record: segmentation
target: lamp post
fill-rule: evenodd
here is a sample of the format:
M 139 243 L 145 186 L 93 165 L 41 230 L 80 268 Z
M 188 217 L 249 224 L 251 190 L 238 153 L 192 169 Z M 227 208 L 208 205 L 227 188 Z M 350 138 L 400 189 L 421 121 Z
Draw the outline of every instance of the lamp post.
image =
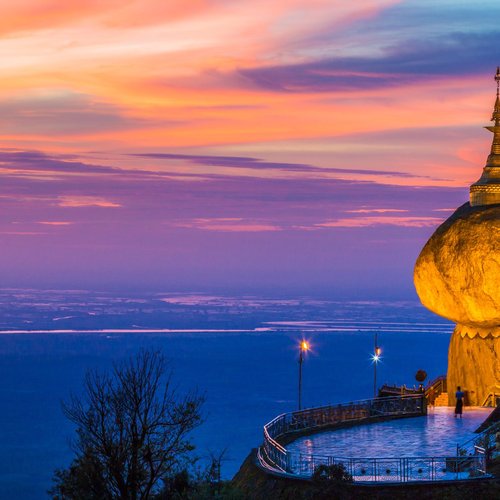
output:
M 382 351 L 380 347 L 376 344 L 378 344 L 378 335 L 379 334 L 375 333 L 374 342 L 374 353 L 372 357 L 373 362 L 374 366 L 374 398 L 378 397 L 377 396 L 377 366 Z
M 302 408 L 302 367 L 304 355 L 305 351 L 306 352 L 310 349 L 310 345 L 306 340 L 302 340 L 299 347 L 299 369 L 298 392 L 298 410 L 300 411 Z

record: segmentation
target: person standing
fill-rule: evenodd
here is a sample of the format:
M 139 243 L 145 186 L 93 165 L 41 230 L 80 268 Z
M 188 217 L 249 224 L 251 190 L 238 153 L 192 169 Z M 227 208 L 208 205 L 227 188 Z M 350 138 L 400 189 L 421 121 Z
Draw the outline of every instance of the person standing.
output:
M 461 419 L 462 418 L 463 404 L 464 396 L 464 392 L 462 391 L 460 386 L 458 386 L 457 389 L 455 396 L 456 398 L 455 417 L 456 419 L 459 414 Z

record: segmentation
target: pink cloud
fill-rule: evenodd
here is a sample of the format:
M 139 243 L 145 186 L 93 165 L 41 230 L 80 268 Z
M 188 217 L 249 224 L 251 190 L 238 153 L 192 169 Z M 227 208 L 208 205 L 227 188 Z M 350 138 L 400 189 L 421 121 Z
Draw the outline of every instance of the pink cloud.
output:
M 57 204 L 61 207 L 91 207 L 114 208 L 121 207 L 119 203 L 112 202 L 103 198 L 90 196 L 73 196 L 63 196 L 59 197 Z
M 282 229 L 275 225 L 264 223 L 246 221 L 240 218 L 200 218 L 185 222 L 174 224 L 178 227 L 183 227 L 211 231 L 236 232 L 258 232 L 279 231 Z
M 65 226 L 73 224 L 72 222 L 66 221 L 39 221 L 38 224 L 54 226 Z
M 1 231 L 0 234 L 4 235 L 15 236 L 21 235 L 22 236 L 42 235 L 48 234 L 44 232 L 28 231 Z
M 420 217 L 376 216 L 367 216 L 369 217 L 354 218 L 350 219 L 346 218 L 315 224 L 316 227 L 329 228 L 341 227 L 348 228 L 352 228 L 367 227 L 381 225 L 387 225 L 409 227 L 429 227 L 436 226 L 443 221 L 442 219 L 435 217 Z
M 345 213 L 392 213 L 407 212 L 409 211 L 404 209 L 382 208 L 373 208 L 369 209 L 363 208 L 359 208 L 361 209 L 350 210 L 346 210 Z

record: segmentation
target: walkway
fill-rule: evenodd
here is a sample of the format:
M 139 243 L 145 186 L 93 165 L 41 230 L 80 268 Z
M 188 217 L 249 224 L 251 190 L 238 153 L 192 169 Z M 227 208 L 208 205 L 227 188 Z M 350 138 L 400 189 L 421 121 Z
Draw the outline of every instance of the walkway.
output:
M 309 435 L 298 439 L 287 445 L 288 450 L 295 453 L 356 457 L 414 457 L 437 456 L 456 456 L 456 445 L 466 441 L 475 436 L 474 431 L 487 417 L 491 412 L 492 408 L 465 408 L 463 419 L 455 419 L 453 415 L 453 408 L 447 407 L 428 408 L 428 417 L 421 417 L 400 419 Z

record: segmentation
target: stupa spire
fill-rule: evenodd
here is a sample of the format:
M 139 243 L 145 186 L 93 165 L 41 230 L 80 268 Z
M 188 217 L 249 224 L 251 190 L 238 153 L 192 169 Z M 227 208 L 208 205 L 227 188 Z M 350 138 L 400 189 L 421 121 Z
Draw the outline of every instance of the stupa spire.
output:
M 497 84 L 496 99 L 496 101 L 494 110 L 491 121 L 495 121 L 495 125 L 498 125 L 500 120 L 500 101 L 499 97 L 500 89 L 500 67 L 497 67 L 497 70 L 494 78 Z
M 494 136 L 491 149 L 491 152 L 488 159 L 486 166 L 500 165 L 500 158 L 495 156 L 500 154 L 500 99 L 499 95 L 500 89 L 500 67 L 497 67 L 497 71 L 495 77 L 494 77 L 497 84 L 496 100 L 491 120 L 494 122 L 494 126 L 485 127 L 492 132 L 493 132 Z
M 489 155 L 481 177 L 477 182 L 471 185 L 470 192 L 470 204 L 473 206 L 500 204 L 500 67 L 498 67 L 494 78 L 497 84 L 495 104 L 491 120 L 495 125 L 484 127 L 494 134 L 490 153 Z

